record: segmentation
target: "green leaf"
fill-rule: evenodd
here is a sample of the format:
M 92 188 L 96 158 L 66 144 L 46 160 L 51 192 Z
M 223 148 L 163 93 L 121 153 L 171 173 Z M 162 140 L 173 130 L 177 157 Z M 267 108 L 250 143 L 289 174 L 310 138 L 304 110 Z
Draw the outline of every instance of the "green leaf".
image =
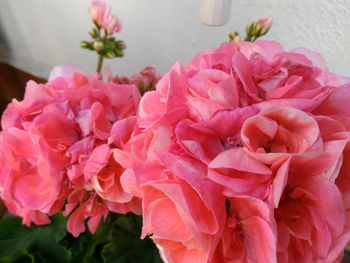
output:
M 52 223 L 45 226 L 34 226 L 28 227 L 22 226 L 20 219 L 9 214 L 5 214 L 4 218 L 0 222 L 0 263 L 57 263 L 79 262 L 86 263 L 127 263 L 132 262 L 155 263 L 162 263 L 158 251 L 152 240 L 148 237 L 141 241 L 140 237 L 142 224 L 142 218 L 133 214 L 121 215 L 110 213 L 106 221 L 101 223 L 95 234 L 92 234 L 88 231 L 75 238 L 66 231 L 66 219 L 60 215 L 52 216 Z
M 161 263 L 162 261 L 160 258 L 158 251 L 152 240 L 148 237 L 143 240 L 140 239 L 142 222 L 141 221 L 141 217 L 131 214 L 124 216 L 119 216 L 116 220 L 113 225 L 113 229 L 111 235 L 111 242 L 105 245 L 102 251 L 102 256 L 105 263 L 127 263 L 132 262 L 155 263 Z
M 22 249 L 17 251 L 11 255 L 0 258 L 0 262 L 3 263 L 20 263 L 24 262 L 33 263 L 35 262 L 35 259 L 33 255 L 29 254 L 27 250 L 26 249 Z
M 22 226 L 20 219 L 9 214 L 6 214 L 0 222 L 0 262 L 19 262 L 18 259 L 23 257 L 28 259 L 24 261 L 20 259 L 20 262 L 70 262 L 71 254 L 68 250 L 58 243 L 61 240 L 66 236 L 66 220 L 60 215 L 52 216 L 52 223 L 45 226 L 38 226 L 26 227 Z
M 71 262 L 81 262 L 86 263 L 95 262 L 93 263 L 104 262 L 101 256 L 101 252 L 103 248 L 103 246 L 110 241 L 111 228 L 108 222 L 101 222 L 101 223 L 97 231 L 92 235 L 89 231 L 82 234 L 77 238 L 75 238 L 70 235 L 69 236 L 71 239 L 71 244 L 69 247 L 73 254 Z

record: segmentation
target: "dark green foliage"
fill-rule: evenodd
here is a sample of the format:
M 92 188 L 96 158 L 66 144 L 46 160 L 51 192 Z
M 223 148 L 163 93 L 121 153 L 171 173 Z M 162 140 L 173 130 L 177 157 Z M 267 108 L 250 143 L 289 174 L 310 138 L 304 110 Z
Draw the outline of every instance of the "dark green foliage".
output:
M 58 215 L 52 218 L 52 222 L 49 226 L 31 227 L 30 228 L 22 226 L 21 221 L 19 218 L 6 214 L 0 222 L 0 262 L 69 262 L 71 255 L 70 251 L 58 243 L 65 237 L 65 219 Z
M 111 241 L 103 247 L 102 255 L 104 262 L 123 263 L 137 262 L 154 263 L 162 262 L 159 256 L 158 250 L 153 243 L 151 239 L 147 238 L 140 240 L 141 228 L 142 225 L 141 218 L 133 215 L 118 217 L 113 226 L 111 236 Z
M 24 262 L 47 263 L 85 262 L 121 263 L 141 262 L 150 263 L 162 263 L 158 251 L 151 239 L 140 240 L 141 224 L 141 217 L 130 214 L 125 216 L 121 215 L 112 214 L 107 218 L 106 222 L 102 223 L 94 235 L 88 232 L 81 234 L 77 239 L 66 232 L 66 219 L 61 215 L 52 216 L 52 223 L 45 226 L 36 226 L 28 227 L 22 226 L 20 219 L 7 213 L 0 221 L 0 263 L 12 263 L 16 262 L 20 263 Z

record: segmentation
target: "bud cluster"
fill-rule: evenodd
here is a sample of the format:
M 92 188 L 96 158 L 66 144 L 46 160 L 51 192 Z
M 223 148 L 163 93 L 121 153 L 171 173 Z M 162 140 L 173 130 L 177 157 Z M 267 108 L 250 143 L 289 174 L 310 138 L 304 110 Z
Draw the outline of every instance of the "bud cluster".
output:
M 103 58 L 108 58 L 123 57 L 123 50 L 127 47 L 124 41 L 116 39 L 113 35 L 114 33 L 119 32 L 121 28 L 121 24 L 118 18 L 114 15 L 110 15 L 110 7 L 101 1 L 93 1 L 93 5 L 89 10 L 94 26 L 92 30 L 89 33 L 92 39 L 91 41 L 81 41 L 80 45 L 82 48 L 94 51 L 99 55 L 99 59 L 97 67 L 97 72 L 100 72 L 102 66 Z
M 253 21 L 249 23 L 246 27 L 246 35 L 244 39 L 245 41 L 249 41 L 252 42 L 265 35 L 269 32 L 270 29 L 272 24 L 272 20 L 270 18 L 264 17 L 265 18 L 261 18 L 257 21 Z M 229 40 L 232 41 L 236 41 L 243 40 L 242 39 L 237 31 L 229 33 Z
M 94 51 L 106 58 L 123 57 L 123 51 L 126 47 L 126 45 L 124 41 L 120 40 L 118 40 L 114 37 L 110 35 L 106 34 L 103 36 L 101 36 L 101 29 L 96 27 L 89 32 L 90 36 L 94 39 L 91 41 L 81 41 L 80 45 L 82 48 Z

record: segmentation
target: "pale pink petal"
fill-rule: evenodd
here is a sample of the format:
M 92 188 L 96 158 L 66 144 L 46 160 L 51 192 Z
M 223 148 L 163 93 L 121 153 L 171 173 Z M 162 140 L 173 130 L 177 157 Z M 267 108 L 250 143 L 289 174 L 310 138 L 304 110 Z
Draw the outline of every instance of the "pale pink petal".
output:
M 96 147 L 88 159 L 84 169 L 84 174 L 85 180 L 89 180 L 92 176 L 96 175 L 107 165 L 109 157 L 111 152 L 109 146 L 105 144 L 102 145 L 97 147 Z

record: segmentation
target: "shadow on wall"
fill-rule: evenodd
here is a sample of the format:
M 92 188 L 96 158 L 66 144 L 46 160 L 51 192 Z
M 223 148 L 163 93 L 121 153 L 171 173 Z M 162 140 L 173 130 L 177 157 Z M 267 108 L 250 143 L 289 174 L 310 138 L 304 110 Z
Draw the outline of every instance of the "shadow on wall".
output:
M 8 38 L 7 38 L 5 30 L 0 17 L 0 62 L 2 62 L 9 61 L 11 58 L 11 52 L 12 52 L 10 44 Z M 2 8 L 6 10 L 8 9 L 7 4 L 5 1 L 3 4 L 2 2 Z M 7 6 L 4 6 L 5 5 Z

